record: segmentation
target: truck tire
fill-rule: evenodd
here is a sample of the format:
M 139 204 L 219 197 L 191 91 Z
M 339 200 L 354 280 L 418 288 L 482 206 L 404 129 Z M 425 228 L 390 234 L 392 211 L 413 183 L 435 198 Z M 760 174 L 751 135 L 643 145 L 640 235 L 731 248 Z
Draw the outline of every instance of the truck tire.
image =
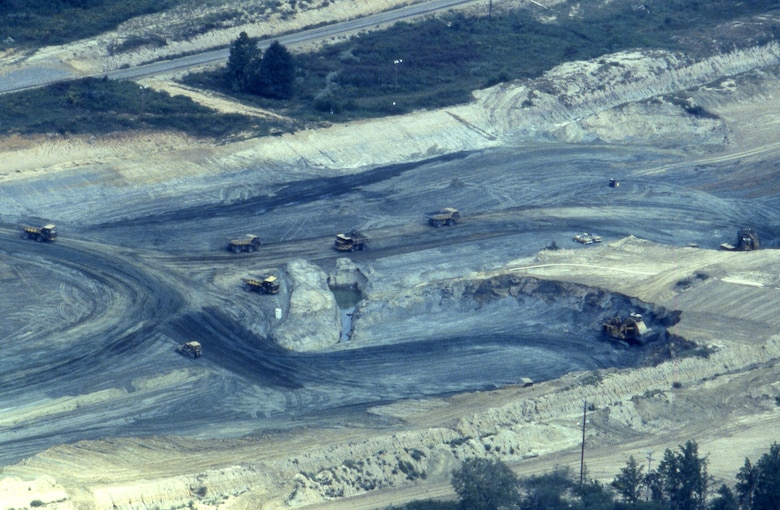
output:
M 231 248 L 234 253 L 238 253 L 242 250 L 241 249 L 239 246 L 235 245 L 234 244 Z
M 22 233 L 21 236 L 24 239 L 30 239 L 30 234 L 26 231 Z
M 253 245 L 249 245 L 247 249 L 250 253 L 255 251 L 255 246 Z
M 44 237 L 40 234 L 37 234 L 36 239 L 37 242 L 42 242 L 44 241 Z

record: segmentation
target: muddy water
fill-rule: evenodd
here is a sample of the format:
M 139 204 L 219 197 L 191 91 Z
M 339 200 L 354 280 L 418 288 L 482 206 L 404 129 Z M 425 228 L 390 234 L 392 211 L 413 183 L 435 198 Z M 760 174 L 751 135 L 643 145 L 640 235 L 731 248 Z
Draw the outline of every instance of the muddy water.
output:
M 345 342 L 350 340 L 352 331 L 352 319 L 355 308 L 357 304 L 362 298 L 361 292 L 356 287 L 340 286 L 331 289 L 336 299 L 340 314 L 341 320 L 341 336 L 340 341 Z

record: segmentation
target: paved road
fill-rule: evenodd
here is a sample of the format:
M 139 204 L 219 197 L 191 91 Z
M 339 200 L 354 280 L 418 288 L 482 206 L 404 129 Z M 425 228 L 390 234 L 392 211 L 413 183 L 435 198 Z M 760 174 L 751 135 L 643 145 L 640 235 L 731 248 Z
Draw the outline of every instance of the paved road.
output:
M 270 38 L 260 48 L 265 48 L 274 39 L 286 46 L 292 48 L 298 45 L 307 44 L 346 35 L 378 26 L 411 19 L 435 12 L 454 8 L 473 3 L 475 0 L 432 0 L 377 14 Z M 226 61 L 229 55 L 229 48 L 220 48 L 192 55 L 121 69 L 116 69 L 93 76 L 107 76 L 112 79 L 136 79 L 188 69 L 194 69 L 200 66 Z M 5 74 L 0 81 L 0 93 L 5 93 L 43 86 L 60 81 L 85 77 L 74 73 L 64 66 L 58 67 L 32 67 Z

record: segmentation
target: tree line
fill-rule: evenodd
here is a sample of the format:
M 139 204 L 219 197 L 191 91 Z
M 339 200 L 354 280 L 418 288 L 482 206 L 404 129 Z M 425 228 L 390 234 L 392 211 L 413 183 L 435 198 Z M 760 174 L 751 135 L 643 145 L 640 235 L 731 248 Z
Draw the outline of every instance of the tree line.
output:
M 231 43 L 229 56 L 225 71 L 226 85 L 235 91 L 252 94 L 275 99 L 288 99 L 292 97 L 295 78 L 295 64 L 292 55 L 280 42 L 274 41 L 264 52 L 260 49 L 255 41 L 249 38 L 246 32 L 241 32 L 238 38 Z
M 723 483 L 710 495 L 713 482 L 707 471 L 708 458 L 699 456 L 697 442 L 690 440 L 675 450 L 667 449 L 656 469 L 646 472 L 633 456 L 607 486 L 595 479 L 574 477 L 569 468 L 557 468 L 546 474 L 518 478 L 507 465 L 499 460 L 473 459 L 465 461 L 460 468 L 452 472 L 451 484 L 458 497 L 458 501 L 446 502 L 429 500 L 415 501 L 400 507 L 392 507 L 386 510 L 670 510 L 780 510 L 780 445 L 776 443 L 753 465 L 748 458 L 737 473 L 733 489 Z

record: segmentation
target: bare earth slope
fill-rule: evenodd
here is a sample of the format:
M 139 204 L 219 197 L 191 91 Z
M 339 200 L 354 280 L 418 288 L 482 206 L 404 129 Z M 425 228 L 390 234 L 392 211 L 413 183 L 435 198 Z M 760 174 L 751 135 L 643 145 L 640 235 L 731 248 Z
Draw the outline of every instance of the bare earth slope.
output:
M 730 482 L 745 456 L 755 458 L 777 438 L 780 416 L 777 360 L 780 356 L 777 231 L 776 119 L 780 117 L 779 48 L 773 44 L 693 63 L 678 55 L 627 53 L 559 66 L 538 82 L 504 84 L 478 93 L 469 105 L 219 146 L 173 134 L 148 133 L 91 139 L 3 139 L 0 218 L 3 237 L 16 237 L 15 224 L 28 217 L 55 219 L 64 229 L 58 246 L 3 241 L 0 274 L 9 292 L 0 301 L 10 323 L 2 333 L 5 356 L 36 357 L 53 372 L 39 381 L 34 363 L 14 381 L 2 380 L 5 400 L 0 409 L 0 444 L 26 458 L 1 468 L 0 509 L 25 508 L 38 499 L 54 509 L 165 508 L 191 504 L 200 508 L 378 508 L 412 499 L 451 497 L 448 475 L 464 458 L 487 455 L 503 459 L 522 475 L 578 463 L 582 401 L 592 402 L 587 439 L 588 474 L 608 481 L 626 460 L 697 439 L 716 479 Z M 315 305 L 292 294 L 338 274 L 337 267 L 356 278 L 364 291 L 351 342 L 326 348 L 324 359 L 277 352 L 272 345 L 241 345 L 242 339 L 268 337 L 276 306 L 299 321 Z M 614 295 L 658 313 L 661 308 L 682 312 L 667 333 L 710 349 L 710 357 L 682 356 L 673 342 L 665 346 L 672 359 L 654 366 L 608 368 L 623 352 L 596 342 L 580 346 L 599 326 L 597 314 L 583 313 L 596 297 L 605 314 Z M 576 369 L 525 389 L 511 384 L 532 369 L 520 356 L 504 366 L 494 359 L 506 345 L 473 346 L 456 337 L 484 330 L 501 339 L 519 329 L 555 334 L 555 346 L 531 345 L 537 356 L 569 346 Z M 107 342 L 90 354 L 95 365 L 119 368 L 116 382 L 74 363 L 75 373 L 63 375 L 38 347 L 77 344 Z M 207 369 L 169 358 L 178 330 L 230 339 L 204 356 Z M 348 264 L 325 252 L 333 233 L 356 224 L 372 233 L 373 248 Z M 237 222 L 262 230 L 268 245 L 256 258 L 214 256 Z M 285 286 L 281 295 L 256 304 L 233 290 L 240 275 L 280 270 Z M 415 346 L 403 365 L 417 367 L 419 349 L 427 348 L 425 363 L 395 379 L 384 372 L 383 358 L 369 366 L 359 353 L 392 348 L 392 342 Z M 436 201 L 463 206 L 465 222 L 434 237 L 418 219 Z M 716 250 L 745 221 L 761 229 L 765 250 L 741 254 Z M 460 372 L 463 379 L 508 370 L 480 391 L 459 391 L 457 376 L 436 392 L 446 373 Z M 570 245 L 571 234 L 593 226 L 606 236 L 601 246 Z M 443 159 L 370 178 L 384 167 L 468 152 L 462 163 Z M 696 117 L 666 98 L 674 91 L 713 114 Z M 300 183 L 333 178 L 352 191 L 342 197 L 337 186 L 312 192 Z M 53 333 L 33 320 L 39 312 L 71 324 Z M 418 339 L 427 331 L 449 342 L 446 354 Z M 547 309 L 537 297 L 550 284 L 561 296 Z M 394 402 L 389 396 L 411 382 L 420 390 Z M 608 175 L 621 178 L 620 195 L 605 194 Z M 231 104 L 189 91 L 204 103 L 229 110 Z M 157 410 L 170 406 L 181 422 L 164 422 Z M 222 384 L 224 402 L 200 398 Z M 71 430 L 103 427 L 95 436 L 72 436 Z M 26 456 L 37 437 L 52 438 Z M 333 306 L 323 303 L 323 314 L 333 323 Z M 565 249 L 542 250 L 552 238 Z M 126 345 L 112 339 L 136 333 Z M 321 270 L 291 259 L 311 259 Z M 291 379 L 269 379 L 276 369 Z M 543 317 L 559 319 L 546 331 Z M 57 281 L 56 292 L 39 281 Z M 364 390 L 369 398 L 349 400 Z M 177 316 L 172 324 L 161 309 Z

